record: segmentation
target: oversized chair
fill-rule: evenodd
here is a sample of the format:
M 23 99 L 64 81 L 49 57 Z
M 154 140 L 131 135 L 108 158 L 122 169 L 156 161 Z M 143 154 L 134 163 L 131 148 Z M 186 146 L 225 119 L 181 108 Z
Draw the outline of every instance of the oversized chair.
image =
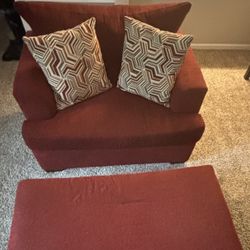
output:
M 121 64 L 124 35 L 124 16 L 130 16 L 161 29 L 176 32 L 181 24 L 191 5 L 187 3 L 171 4 L 162 4 L 143 6 L 107 5 L 88 5 L 76 3 L 66 3 L 16 2 L 16 8 L 20 14 L 30 25 L 32 29 L 32 35 L 45 34 L 59 30 L 73 27 L 93 16 L 96 18 L 96 29 L 102 52 L 108 76 L 113 85 L 111 89 L 100 95 L 60 111 L 57 110 L 53 92 L 41 70 L 25 46 L 17 70 L 14 86 L 14 95 L 26 118 L 22 130 L 23 136 L 26 143 L 33 152 L 40 165 L 47 171 L 53 171 L 76 167 L 159 162 L 185 162 L 189 157 L 196 143 L 202 136 L 205 126 L 199 110 L 207 90 L 202 74 L 191 49 L 187 53 L 183 64 L 178 75 L 176 83 L 171 93 L 170 108 L 164 107 L 132 94 L 121 91 L 116 86 Z

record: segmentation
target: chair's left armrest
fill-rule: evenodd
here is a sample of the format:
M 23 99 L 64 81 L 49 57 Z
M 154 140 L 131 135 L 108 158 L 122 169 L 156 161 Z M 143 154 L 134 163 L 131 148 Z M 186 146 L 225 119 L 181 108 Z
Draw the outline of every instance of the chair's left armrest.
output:
M 56 104 L 53 92 L 46 79 L 42 71 L 33 58 L 26 46 L 24 46 L 15 77 L 13 90 L 13 94 L 24 114 L 26 119 L 33 120 L 39 120 L 48 119 L 54 116 L 57 112 Z

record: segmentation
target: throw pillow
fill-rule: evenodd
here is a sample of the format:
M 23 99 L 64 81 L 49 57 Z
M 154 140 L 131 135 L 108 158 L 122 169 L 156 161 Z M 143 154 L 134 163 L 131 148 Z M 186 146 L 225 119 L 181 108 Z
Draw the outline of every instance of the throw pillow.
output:
M 154 27 L 142 22 L 129 17 L 125 17 L 125 38 L 124 43 L 122 63 L 117 86 L 122 90 L 135 94 L 162 105 L 169 107 L 170 98 L 170 94 L 175 82 L 177 74 L 180 68 L 184 58 L 193 38 L 191 35 L 183 35 L 160 30 Z
M 96 18 L 91 18 L 81 24 L 71 29 L 59 31 L 50 34 L 37 36 L 27 37 L 25 36 L 23 39 L 34 58 L 41 68 L 54 92 L 58 110 L 60 110 L 99 94 L 107 90 L 112 86 L 107 76 L 100 47 L 95 30 Z

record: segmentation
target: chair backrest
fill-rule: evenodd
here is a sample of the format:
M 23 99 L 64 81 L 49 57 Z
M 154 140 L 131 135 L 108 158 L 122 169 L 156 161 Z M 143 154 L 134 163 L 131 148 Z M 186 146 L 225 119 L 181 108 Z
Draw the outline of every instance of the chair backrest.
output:
M 18 1 L 15 5 L 17 10 L 24 19 L 28 22 L 32 29 L 32 34 L 37 35 L 50 33 L 59 30 L 70 28 L 77 25 L 91 17 L 96 17 L 96 31 L 100 44 L 108 76 L 112 83 L 116 85 L 117 80 L 121 64 L 124 35 L 124 16 L 129 16 L 161 29 L 173 32 L 176 32 L 179 28 L 189 10 L 190 10 L 191 4 L 187 2 L 167 4 L 145 5 L 97 5 L 77 3 L 35 2 Z

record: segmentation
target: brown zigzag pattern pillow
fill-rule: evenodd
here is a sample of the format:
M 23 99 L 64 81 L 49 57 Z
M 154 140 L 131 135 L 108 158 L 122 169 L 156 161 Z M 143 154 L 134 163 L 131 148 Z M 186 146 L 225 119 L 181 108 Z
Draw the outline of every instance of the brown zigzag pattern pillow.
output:
M 41 68 L 54 92 L 57 105 L 57 108 L 60 110 L 91 97 L 101 93 L 108 89 L 112 86 L 107 76 L 100 47 L 95 30 L 96 18 L 91 18 L 81 24 L 71 29 L 59 31 L 46 35 L 27 37 L 25 36 L 23 39 L 34 58 Z
M 182 64 L 185 55 L 193 39 L 192 35 L 183 35 L 160 30 L 147 24 L 129 17 L 125 17 L 125 38 L 124 43 L 122 63 L 117 86 L 122 90 L 141 96 L 147 99 L 167 107 L 169 107 L 170 98 L 170 94 L 175 82 L 177 74 Z

